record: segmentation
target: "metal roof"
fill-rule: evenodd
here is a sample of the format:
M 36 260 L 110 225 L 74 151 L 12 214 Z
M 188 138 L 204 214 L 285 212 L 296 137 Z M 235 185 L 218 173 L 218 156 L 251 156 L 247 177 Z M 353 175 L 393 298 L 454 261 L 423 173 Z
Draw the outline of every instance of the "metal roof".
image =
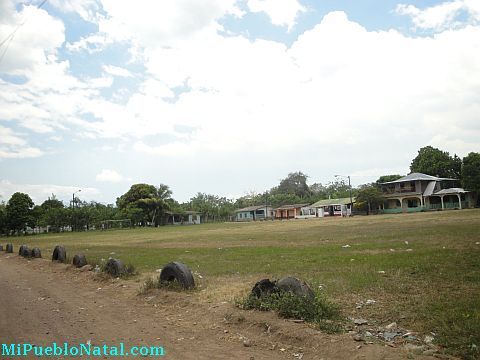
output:
M 309 206 L 309 203 L 306 203 L 302 204 L 289 204 L 283 205 L 275 209 L 276 210 L 286 210 L 291 209 L 304 207 Z
M 470 191 L 466 191 L 462 188 L 447 188 L 449 189 L 444 189 L 437 192 L 432 195 L 444 195 L 455 194 L 466 193 Z
M 383 183 L 381 184 L 390 184 L 397 183 L 420 180 L 421 181 L 431 181 L 452 180 L 456 180 L 458 179 L 445 178 L 441 178 L 421 173 L 412 173 L 408 175 L 401 178 L 397 180 Z
M 343 205 L 347 205 L 351 203 L 350 198 L 341 198 L 337 199 L 328 199 L 320 200 L 315 203 L 310 206 L 312 207 L 321 207 L 326 206 Z M 355 202 L 355 198 L 353 197 L 352 196 L 352 201 Z
M 251 206 L 240 209 L 235 210 L 235 212 L 244 212 L 255 211 L 261 209 L 265 209 L 266 207 L 271 208 L 271 205 L 261 205 L 257 206 Z

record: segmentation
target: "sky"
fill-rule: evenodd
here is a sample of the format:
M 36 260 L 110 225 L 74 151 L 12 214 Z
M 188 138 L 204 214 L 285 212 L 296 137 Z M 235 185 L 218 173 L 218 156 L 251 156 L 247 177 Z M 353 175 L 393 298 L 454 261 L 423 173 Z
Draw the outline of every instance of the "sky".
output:
M 480 0 L 425 1 L 357 0 L 166 0 L 162 1 L 74 0 L 20 1 L 0 0 L 0 201 L 7 201 L 14 191 L 27 192 L 38 205 L 52 194 L 67 202 L 75 191 L 82 200 L 112 203 L 135 183 L 168 184 L 175 199 L 183 203 L 200 192 L 235 198 L 271 188 L 290 172 L 301 171 L 309 176 L 309 183 L 331 183 L 337 174 L 351 177 L 353 186 L 376 180 L 382 174 L 408 174 L 410 163 L 421 147 L 430 145 L 460 156 L 480 150 Z

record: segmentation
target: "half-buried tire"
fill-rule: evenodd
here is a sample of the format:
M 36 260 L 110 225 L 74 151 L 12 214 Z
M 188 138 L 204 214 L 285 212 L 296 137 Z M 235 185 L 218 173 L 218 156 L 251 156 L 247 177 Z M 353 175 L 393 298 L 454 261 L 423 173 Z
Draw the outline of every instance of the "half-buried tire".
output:
M 122 275 L 124 273 L 125 269 L 123 262 L 120 260 L 112 258 L 110 258 L 105 265 L 104 270 L 107 273 L 114 277 L 118 277 Z
M 38 247 L 34 247 L 36 248 L 33 248 L 31 252 L 31 256 L 34 258 L 39 258 L 43 257 L 41 255 L 41 251 Z
M 52 256 L 52 261 L 65 262 L 66 258 L 66 251 L 64 247 L 64 246 L 57 245 L 54 249 Z
M 286 292 L 290 292 L 298 296 L 302 296 L 312 300 L 315 298 L 315 295 L 308 285 L 303 281 L 293 277 L 286 277 L 277 281 L 276 285 L 279 290 Z
M 264 297 L 279 292 L 278 288 L 276 285 L 276 281 L 273 281 L 273 282 L 268 279 L 262 279 L 256 283 L 252 289 L 251 293 L 257 297 L 258 298 Z
M 13 244 L 10 243 L 6 245 L 6 252 L 9 253 L 13 253 Z
M 31 249 L 28 248 L 28 246 L 22 246 L 21 250 L 21 254 L 20 254 L 21 256 L 26 258 L 30 258 L 32 257 L 32 253 Z
M 164 284 L 176 281 L 183 289 L 193 289 L 195 286 L 195 284 L 193 276 L 187 265 L 179 262 L 171 262 L 164 267 L 161 272 L 159 280 L 161 284 Z
M 87 261 L 85 255 L 83 254 L 76 254 L 73 258 L 73 259 L 72 263 L 75 267 L 80 268 L 86 265 L 87 265 Z
M 18 254 L 18 255 L 22 256 L 24 248 L 28 247 L 26 245 L 22 245 L 19 247 Z

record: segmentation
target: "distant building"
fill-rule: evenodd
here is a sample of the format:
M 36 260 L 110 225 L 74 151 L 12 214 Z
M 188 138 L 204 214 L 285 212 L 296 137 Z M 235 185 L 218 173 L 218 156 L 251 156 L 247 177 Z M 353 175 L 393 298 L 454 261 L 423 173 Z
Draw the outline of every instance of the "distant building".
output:
M 236 210 L 235 213 L 235 221 L 252 221 L 269 219 L 273 219 L 273 211 L 271 205 L 261 205 L 259 206 L 251 206 Z
M 443 178 L 433 176 L 420 173 L 412 173 L 397 180 L 384 183 L 381 184 L 383 196 L 385 200 L 381 210 L 386 213 L 413 212 L 426 210 L 447 209 L 461 209 L 475 206 L 473 198 L 469 192 L 457 186 L 459 182 L 457 179 Z
M 355 201 L 355 198 L 352 198 L 352 202 L 349 198 L 341 198 L 337 199 L 326 199 L 318 201 L 310 206 L 316 209 L 316 217 L 337 216 L 350 216 L 352 212 L 352 206 Z
M 308 203 L 303 203 L 305 204 L 293 204 L 283 205 L 274 209 L 274 213 L 275 219 L 291 219 L 298 218 L 305 215 L 301 215 L 303 214 L 307 214 L 307 210 L 309 215 L 310 215 L 309 209 L 310 207 Z
M 201 223 L 201 214 L 195 211 L 176 212 L 166 211 L 165 214 L 165 224 L 176 225 L 193 225 Z

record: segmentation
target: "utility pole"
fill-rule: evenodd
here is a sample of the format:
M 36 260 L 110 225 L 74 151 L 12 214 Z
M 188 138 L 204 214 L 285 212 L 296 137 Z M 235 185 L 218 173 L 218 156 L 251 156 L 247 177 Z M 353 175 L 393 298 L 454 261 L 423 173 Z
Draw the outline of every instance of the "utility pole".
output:
M 350 208 L 351 212 L 350 214 L 352 217 L 353 213 L 353 204 L 352 191 L 351 180 L 350 175 L 344 176 L 346 175 L 333 175 L 336 177 L 341 177 L 348 178 L 349 193 L 350 199 Z
M 76 219 L 77 221 L 75 214 L 75 194 L 82 191 L 80 189 L 76 191 L 72 194 L 72 215 L 73 219 L 72 226 L 72 232 L 75 231 L 76 227 Z

